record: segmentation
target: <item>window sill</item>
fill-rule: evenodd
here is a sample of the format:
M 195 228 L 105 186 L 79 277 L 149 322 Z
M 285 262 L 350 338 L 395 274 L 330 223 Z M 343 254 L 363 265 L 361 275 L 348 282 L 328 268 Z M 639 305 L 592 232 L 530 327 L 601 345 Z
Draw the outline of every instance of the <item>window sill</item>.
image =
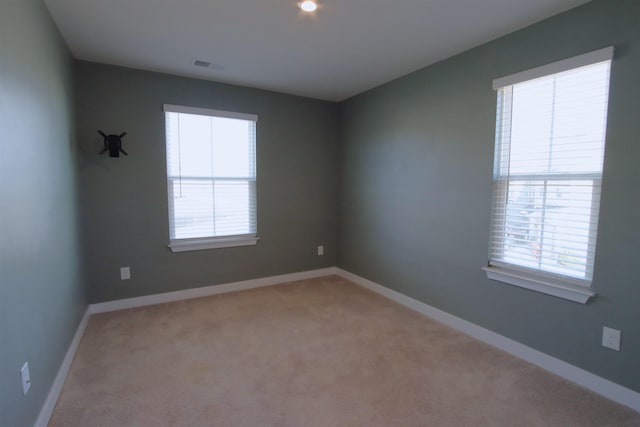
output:
M 256 245 L 259 239 L 256 235 L 243 235 L 241 236 L 233 236 L 213 238 L 195 239 L 183 239 L 170 242 L 169 247 L 172 252 L 178 252 L 202 250 L 233 247 Z
M 483 268 L 486 274 L 489 279 L 521 287 L 579 303 L 585 304 L 591 297 L 595 296 L 594 292 L 584 286 L 564 283 L 555 283 L 550 279 L 542 279 L 528 275 L 523 272 L 492 266 Z

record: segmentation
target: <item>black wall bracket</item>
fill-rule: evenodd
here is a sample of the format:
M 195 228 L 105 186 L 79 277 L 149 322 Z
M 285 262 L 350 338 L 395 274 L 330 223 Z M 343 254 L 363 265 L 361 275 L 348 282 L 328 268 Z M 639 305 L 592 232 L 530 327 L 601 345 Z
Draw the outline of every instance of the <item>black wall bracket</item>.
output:
M 104 137 L 104 147 L 100 154 L 103 154 L 108 151 L 110 157 L 120 157 L 120 153 L 124 153 L 122 154 L 127 155 L 129 154 L 122 148 L 122 138 L 127 134 L 124 132 L 119 135 L 113 134 L 107 135 L 100 130 L 97 132 Z

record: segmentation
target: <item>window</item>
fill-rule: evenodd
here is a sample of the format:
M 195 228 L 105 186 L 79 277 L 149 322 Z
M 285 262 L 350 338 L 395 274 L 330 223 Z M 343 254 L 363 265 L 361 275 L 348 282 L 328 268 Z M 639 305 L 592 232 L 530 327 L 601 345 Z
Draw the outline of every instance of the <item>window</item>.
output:
M 169 213 L 170 247 L 173 252 L 257 244 L 256 230 L 256 126 L 257 116 L 245 114 L 172 105 L 165 105 L 168 201 Z
M 493 81 L 498 97 L 494 170 L 494 186 L 489 255 L 489 265 L 485 269 L 489 278 L 520 286 L 583 303 L 595 294 L 590 289 L 593 274 L 605 143 L 610 66 L 614 48 L 607 48 Z

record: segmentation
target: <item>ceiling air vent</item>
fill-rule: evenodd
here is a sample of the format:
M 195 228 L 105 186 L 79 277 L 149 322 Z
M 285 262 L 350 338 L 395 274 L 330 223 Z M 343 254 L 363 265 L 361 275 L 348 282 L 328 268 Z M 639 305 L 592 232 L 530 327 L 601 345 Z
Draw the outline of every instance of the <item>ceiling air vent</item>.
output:
M 196 66 L 200 67 L 209 68 L 211 64 L 210 62 L 199 60 L 194 60 L 193 65 Z

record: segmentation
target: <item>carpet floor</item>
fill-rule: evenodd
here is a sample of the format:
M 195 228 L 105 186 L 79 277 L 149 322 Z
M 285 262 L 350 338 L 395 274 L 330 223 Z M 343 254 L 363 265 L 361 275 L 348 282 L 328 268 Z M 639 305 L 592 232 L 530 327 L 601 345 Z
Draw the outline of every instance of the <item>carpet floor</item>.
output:
M 245 426 L 311 427 L 352 426 L 510 426 L 640 426 L 640 414 L 566 381 L 539 368 L 467 336 L 338 277 L 331 276 L 263 288 L 91 316 L 49 426 L 113 427 L 130 426 L 240 427 Z

